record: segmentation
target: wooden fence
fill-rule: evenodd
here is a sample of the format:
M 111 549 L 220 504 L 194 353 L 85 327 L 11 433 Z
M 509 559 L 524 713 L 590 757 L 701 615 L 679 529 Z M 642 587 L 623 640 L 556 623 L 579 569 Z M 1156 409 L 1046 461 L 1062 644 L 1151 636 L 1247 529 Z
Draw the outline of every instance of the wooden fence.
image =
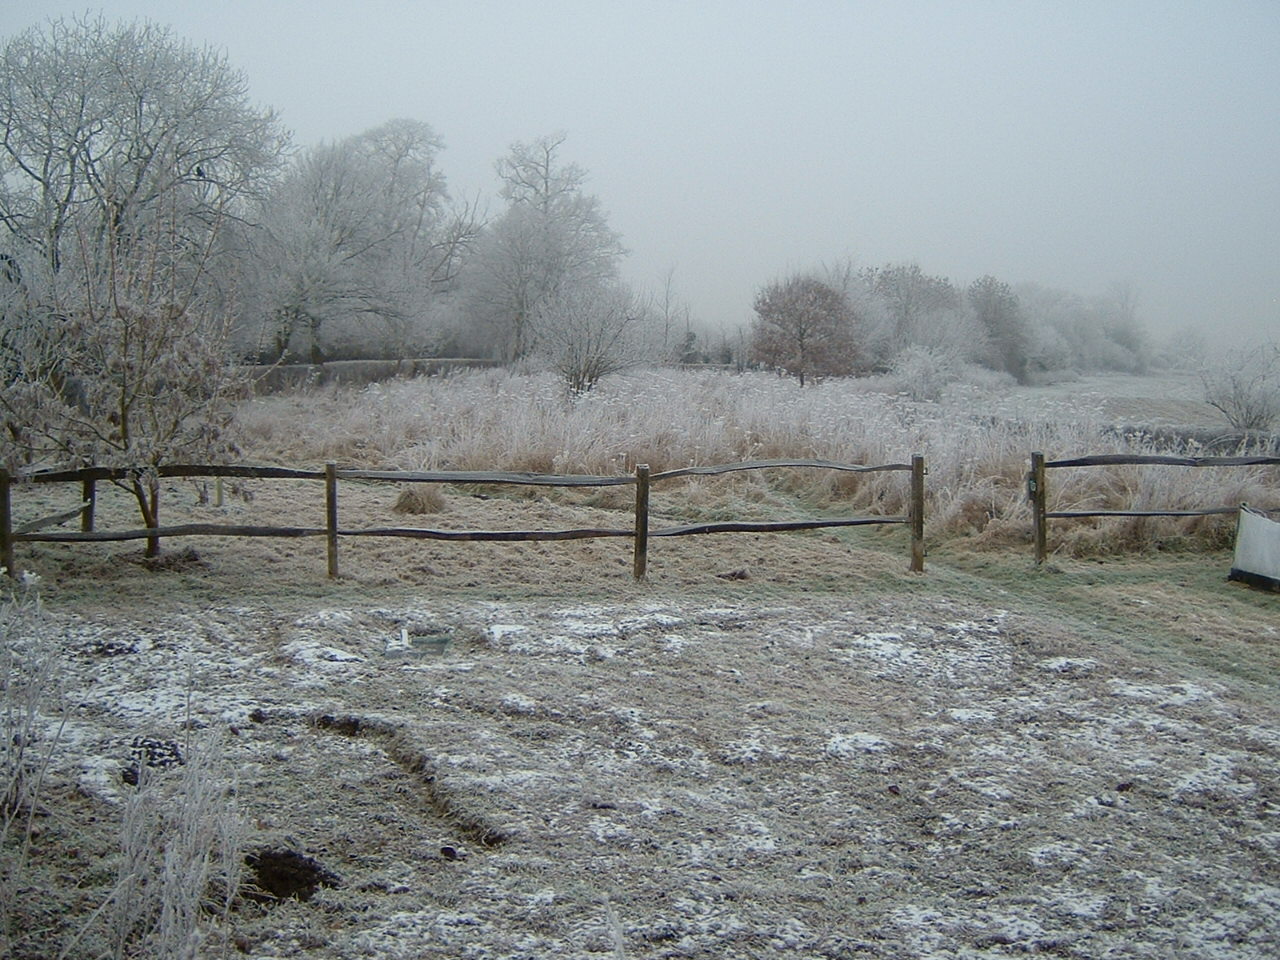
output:
M 1027 477 L 1028 493 L 1032 506 L 1036 564 L 1042 564 L 1047 556 L 1047 520 L 1052 519 L 1071 519 L 1093 517 L 1181 517 L 1235 514 L 1239 506 L 1181 510 L 1088 510 L 1048 511 L 1047 470 L 1054 468 L 1129 465 L 1162 465 L 1192 467 L 1231 467 L 1265 465 L 1280 465 L 1280 457 L 1253 456 L 1239 457 L 1186 457 L 1155 455 L 1099 455 L 1060 460 L 1047 460 L 1041 451 L 1031 454 L 1031 468 Z
M 95 530 L 96 484 L 102 481 L 123 481 L 140 474 L 137 470 L 96 467 L 74 470 L 37 472 L 15 477 L 0 469 L 0 565 L 15 575 L 14 545 L 19 542 L 92 542 L 146 540 L 157 544 L 161 538 L 195 536 L 261 537 L 325 537 L 330 578 L 339 576 L 338 549 L 340 538 L 369 536 L 461 541 L 545 541 L 629 536 L 634 539 L 633 575 L 639 580 L 646 575 L 649 539 L 715 533 L 788 531 L 881 524 L 907 524 L 911 532 L 910 571 L 924 571 L 924 459 L 916 455 L 911 462 L 870 466 L 814 460 L 776 460 L 687 468 L 651 473 L 647 465 L 638 465 L 633 476 L 546 475 L 527 473 L 452 471 L 407 472 L 340 469 L 331 462 L 322 471 L 240 465 L 165 465 L 153 471 L 161 478 L 315 479 L 324 483 L 324 527 L 268 526 L 197 523 L 128 530 Z M 403 483 L 529 485 L 559 487 L 597 487 L 635 485 L 634 524 L 627 528 L 595 528 L 507 531 L 444 530 L 403 527 L 344 528 L 339 524 L 338 484 L 341 480 Z M 652 529 L 649 523 L 651 486 L 681 477 L 722 475 L 734 472 L 780 468 L 809 468 L 860 473 L 902 471 L 910 473 L 909 512 L 904 516 L 810 519 L 774 522 L 718 522 Z M 13 526 L 12 490 L 26 483 L 81 483 L 82 503 L 70 511 Z M 49 528 L 78 518 L 81 530 L 47 532 Z

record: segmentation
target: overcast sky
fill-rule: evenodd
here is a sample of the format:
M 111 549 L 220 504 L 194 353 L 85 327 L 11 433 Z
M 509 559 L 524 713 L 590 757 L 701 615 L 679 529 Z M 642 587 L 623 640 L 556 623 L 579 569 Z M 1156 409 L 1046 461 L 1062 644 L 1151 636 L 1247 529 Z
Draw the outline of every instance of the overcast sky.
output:
M 908 260 L 964 285 L 985 273 L 1013 283 L 1033 281 L 1091 296 L 1123 282 L 1137 293 L 1140 315 L 1156 333 L 1194 326 L 1205 331 L 1280 337 L 1280 4 L 1277 0 L 938 2 L 547 0 L 305 0 L 117 0 L 0 0 L 0 33 L 8 36 L 49 17 L 100 9 L 110 18 L 156 20 L 189 40 L 217 45 L 248 77 L 255 100 L 276 108 L 301 145 L 355 134 L 397 116 L 425 120 L 446 140 L 441 163 L 456 194 L 496 196 L 493 162 L 515 141 L 564 130 L 564 157 L 581 165 L 631 253 L 624 273 L 639 285 L 658 286 L 671 267 L 679 295 L 712 327 L 746 321 L 755 288 L 784 273 L 851 256 L 861 266 Z

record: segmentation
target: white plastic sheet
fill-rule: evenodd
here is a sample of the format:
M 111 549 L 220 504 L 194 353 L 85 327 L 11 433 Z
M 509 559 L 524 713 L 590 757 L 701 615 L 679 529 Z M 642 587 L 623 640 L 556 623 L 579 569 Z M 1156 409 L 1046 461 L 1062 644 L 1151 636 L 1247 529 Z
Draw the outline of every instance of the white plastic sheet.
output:
M 1239 516 L 1234 558 L 1229 578 L 1258 586 L 1280 590 L 1280 523 L 1257 511 L 1242 506 Z

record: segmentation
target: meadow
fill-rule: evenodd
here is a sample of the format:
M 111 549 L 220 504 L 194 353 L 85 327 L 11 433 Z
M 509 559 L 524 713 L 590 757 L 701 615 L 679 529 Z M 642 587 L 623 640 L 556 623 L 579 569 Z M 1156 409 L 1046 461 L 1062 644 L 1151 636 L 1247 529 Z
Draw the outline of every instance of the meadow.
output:
M 908 385 L 889 378 L 834 379 L 802 388 L 793 380 L 762 373 L 650 370 L 610 378 L 586 396 L 569 398 L 552 375 L 489 370 L 260 398 L 243 409 L 239 422 L 248 455 L 286 463 L 324 463 L 396 469 L 516 470 L 549 473 L 627 474 L 640 462 L 654 470 L 764 459 L 816 459 L 865 464 L 908 462 L 913 454 L 924 454 L 927 466 L 927 533 L 935 543 L 962 540 L 971 547 L 1008 546 L 1027 539 L 1030 521 L 1025 479 L 1032 450 L 1054 459 L 1109 453 L 1230 454 L 1244 450 L 1274 456 L 1276 442 L 1208 444 L 1228 432 L 1219 415 L 1200 399 L 1195 375 L 1093 377 L 1046 388 L 1016 388 L 1009 379 L 975 370 L 971 379 L 939 388 L 937 400 L 913 400 Z M 1139 466 L 1056 471 L 1049 509 L 1181 509 L 1249 503 L 1263 510 L 1280 506 L 1273 467 L 1199 470 Z M 798 506 L 845 512 L 906 513 L 907 491 L 899 476 L 807 473 L 687 481 L 680 494 L 664 497 L 684 517 L 794 515 Z M 1229 521 L 1090 521 L 1059 528 L 1058 549 L 1077 555 L 1124 550 L 1225 545 L 1233 529 Z M 613 498 L 620 507 L 628 495 L 620 490 Z
M 255 398 L 237 422 L 246 460 L 278 463 L 608 473 L 781 456 L 879 462 L 928 457 L 930 558 L 924 576 L 908 574 L 901 530 L 689 537 L 655 546 L 646 582 L 632 581 L 626 541 L 496 544 L 361 541 L 344 547 L 343 577 L 326 580 L 322 545 L 309 541 L 173 540 L 162 563 L 145 563 L 138 545 L 23 545 L 20 559 L 37 573 L 3 609 L 7 743 L 27 745 L 7 784 L 0 931 L 13 958 L 136 956 L 354 958 L 932 958 L 1008 956 L 1257 958 L 1280 951 L 1280 738 L 1280 632 L 1276 595 L 1225 582 L 1229 534 L 1207 523 L 1060 525 L 1046 566 L 1032 566 L 1023 476 L 1031 449 L 1059 456 L 1152 448 L 1146 426 L 1204 431 L 1214 423 L 1186 381 L 1099 378 L 1028 392 L 997 382 L 951 387 L 936 401 L 913 401 L 888 381 L 832 381 L 803 389 L 770 375 L 658 371 L 610 379 L 591 395 L 569 401 L 548 376 L 495 370 Z M 655 509 L 669 519 L 901 511 L 903 476 L 784 472 L 685 482 L 655 494 Z M 629 505 L 607 492 L 445 487 L 413 522 L 459 527 L 602 524 Z M 1274 471 L 1142 470 L 1062 472 L 1059 503 L 1264 501 L 1276 491 Z M 320 512 L 316 482 L 260 483 L 218 507 L 187 484 L 165 490 L 168 517 L 298 520 Z M 397 487 L 351 483 L 343 516 L 399 523 Z M 102 524 L 132 523 L 127 500 L 102 497 Z

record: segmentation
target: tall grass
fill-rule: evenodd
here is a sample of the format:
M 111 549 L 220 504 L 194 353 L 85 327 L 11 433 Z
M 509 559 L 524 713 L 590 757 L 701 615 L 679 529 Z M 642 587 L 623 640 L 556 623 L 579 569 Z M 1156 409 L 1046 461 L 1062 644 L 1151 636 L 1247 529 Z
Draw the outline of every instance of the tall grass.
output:
M 62 692 L 61 666 L 55 651 L 37 628 L 41 607 L 34 577 L 24 573 L 14 586 L 0 567 L 1 588 L 9 594 L 0 601 L 0 956 L 9 956 L 15 936 L 20 891 L 25 884 L 33 847 L 34 827 L 52 757 L 67 715 Z
M 243 866 L 244 825 L 235 800 L 235 788 L 224 761 L 221 739 L 208 733 L 191 743 L 176 777 L 140 765 L 137 788 L 126 799 L 122 816 L 117 882 L 107 914 L 112 957 L 161 956 L 182 960 L 212 953 L 211 933 L 222 932 L 221 946 L 227 945 L 225 925 L 239 889 Z
M 1024 479 L 1031 450 L 1059 458 L 1109 452 L 1156 452 L 1148 440 L 1116 434 L 1104 417 L 1100 399 L 1014 396 L 998 378 L 946 385 L 937 401 L 913 400 L 888 379 L 834 380 L 800 388 L 795 381 L 760 373 L 653 370 L 608 378 L 586 396 L 569 399 L 553 375 L 495 369 L 257 399 L 241 411 L 238 421 L 244 447 L 251 456 L 292 463 L 336 461 L 395 469 L 518 470 L 616 475 L 647 462 L 654 472 L 677 467 L 770 458 L 813 458 L 867 464 L 906 462 L 915 452 L 925 455 L 929 471 L 927 507 L 930 537 L 965 537 L 988 543 L 1026 535 L 1029 518 Z M 1055 471 L 1050 478 L 1052 509 L 1154 505 L 1181 507 L 1252 502 L 1264 507 L 1277 507 L 1275 470 L 1258 469 L 1101 468 L 1088 471 Z M 771 486 L 816 502 L 895 514 L 905 509 L 906 485 L 899 474 L 796 476 L 770 480 Z M 1114 522 L 1080 524 L 1072 535 L 1073 549 L 1105 549 L 1116 528 Z M 1213 524 L 1152 524 L 1148 542 L 1201 533 Z M 690 497 L 703 498 L 760 480 L 740 478 L 712 485 L 693 481 L 684 488 Z

